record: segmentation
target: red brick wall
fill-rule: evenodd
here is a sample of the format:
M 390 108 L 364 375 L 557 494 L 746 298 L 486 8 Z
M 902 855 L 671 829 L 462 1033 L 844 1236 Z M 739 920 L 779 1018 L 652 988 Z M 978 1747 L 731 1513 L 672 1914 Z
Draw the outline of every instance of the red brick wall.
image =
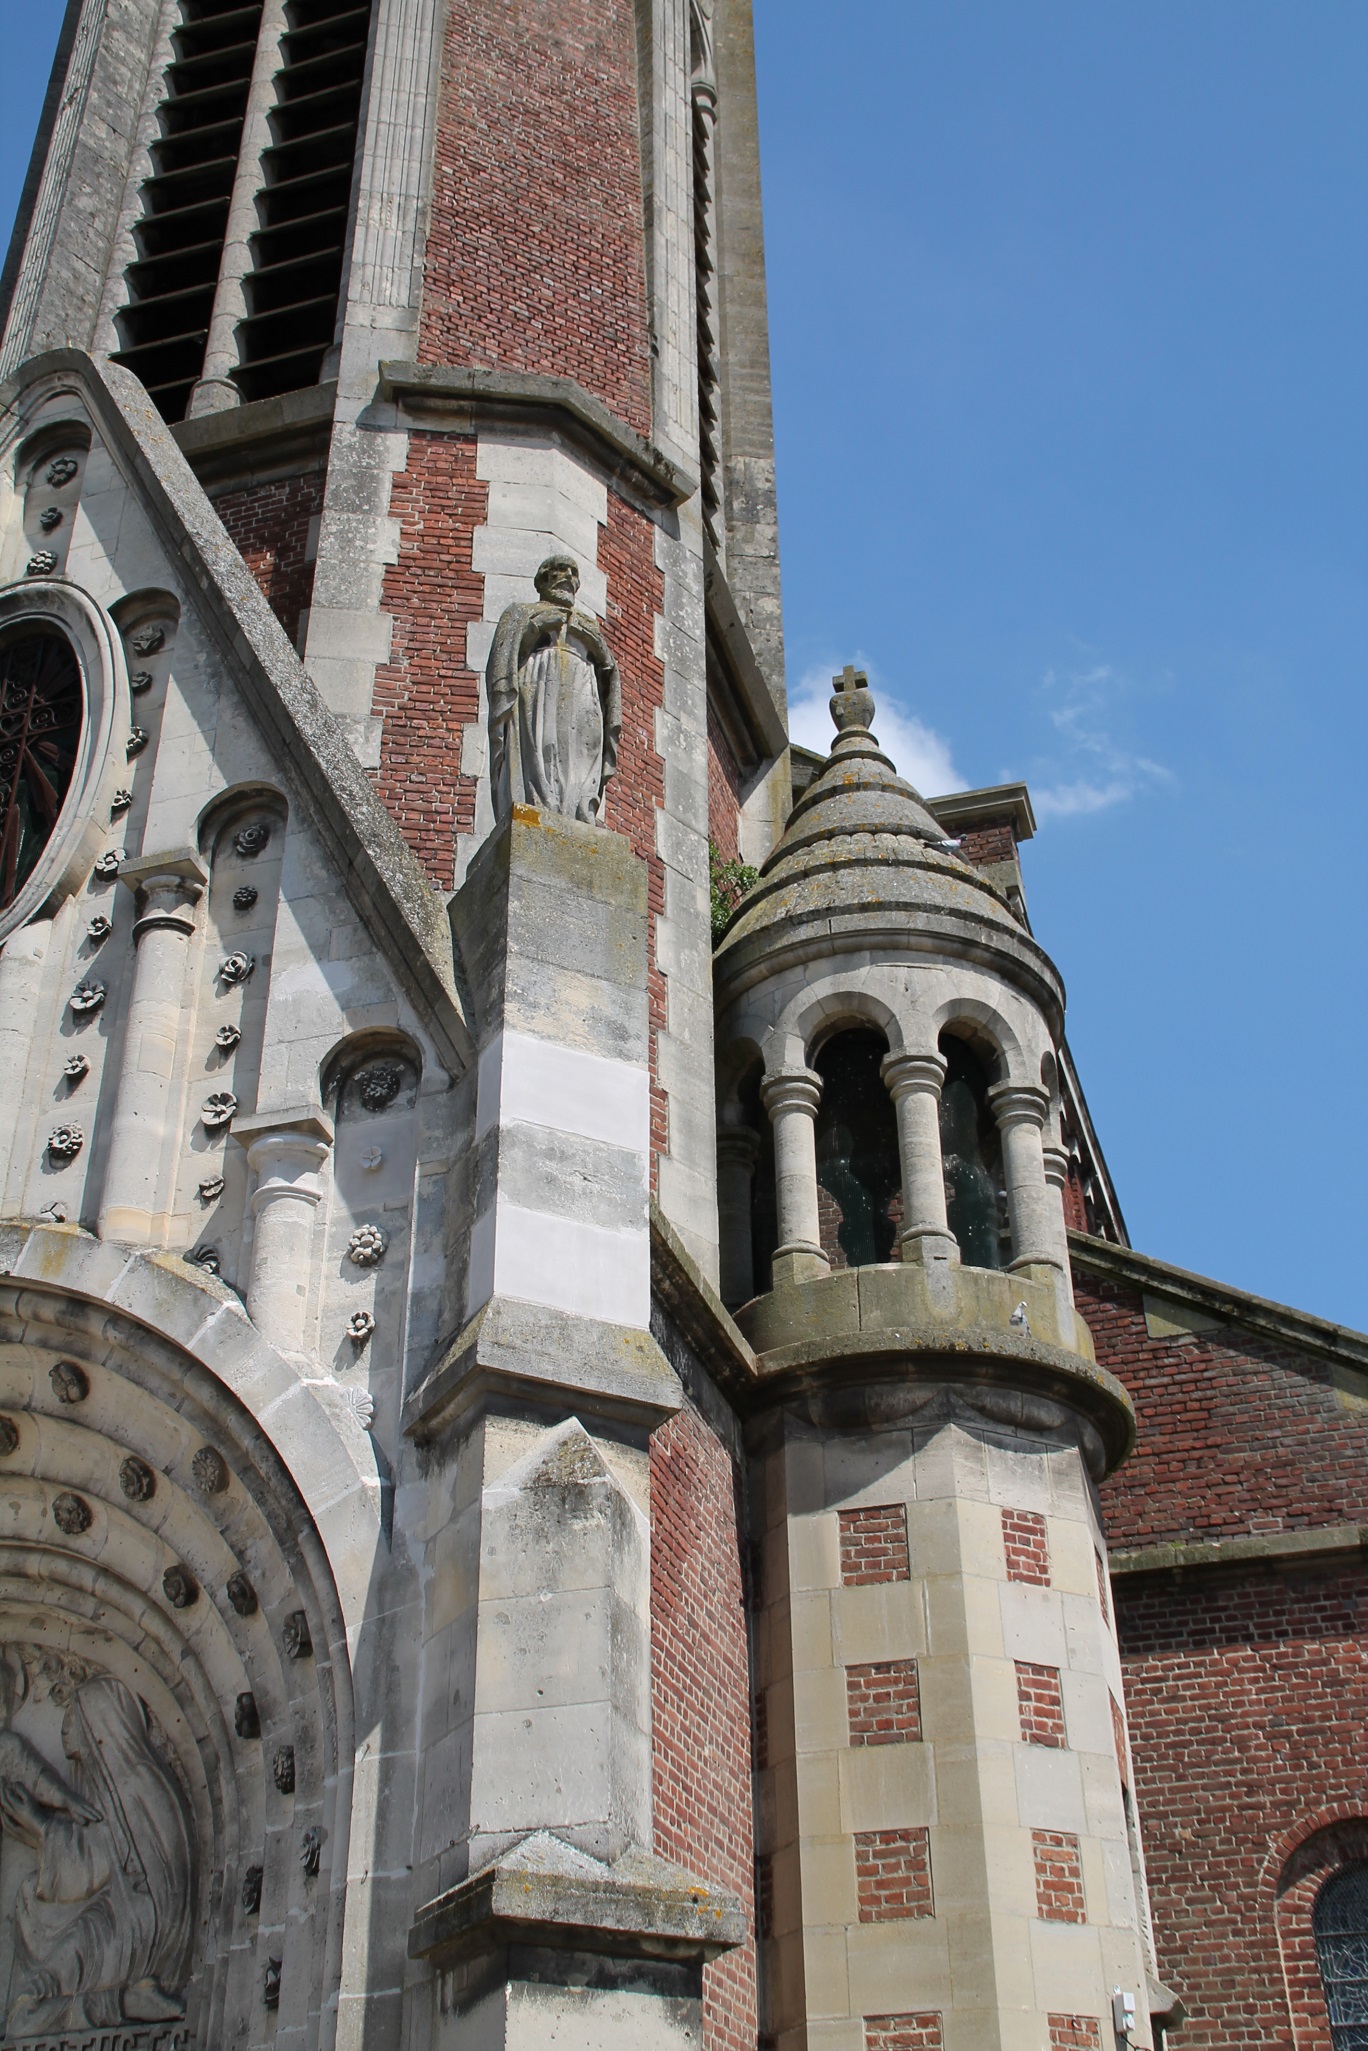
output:
M 1023 1510 L 1003 1509 L 1001 1516 L 1008 1580 L 1048 1586 L 1050 1579 L 1047 1524 L 1042 1514 Z
M 393 480 L 390 511 L 400 523 L 399 560 L 385 572 L 383 604 L 393 620 L 390 662 L 377 668 L 373 704 L 383 723 L 377 790 L 415 853 L 440 888 L 453 887 L 456 833 L 473 827 L 474 782 L 460 774 L 463 726 L 478 718 L 479 680 L 466 666 L 466 627 L 483 612 L 483 578 L 471 566 L 472 533 L 486 518 L 487 486 L 475 478 L 476 441 L 443 434 L 413 433 L 405 471 Z
M 865 2051 L 943 2051 L 942 2014 L 934 2011 L 868 2016 L 864 2018 Z
M 664 609 L 663 579 L 654 562 L 655 530 L 653 523 L 609 494 L 607 524 L 600 537 L 599 564 L 606 571 L 608 596 L 605 630 L 621 675 L 623 722 L 616 773 L 606 789 L 603 824 L 628 837 L 647 867 L 649 916 L 648 988 L 651 1031 L 652 1112 L 652 1188 L 656 1188 L 656 1159 L 669 1148 L 667 1102 L 658 1082 L 656 1036 L 666 1026 L 666 989 L 656 953 L 656 921 L 665 909 L 665 869 L 656 848 L 656 810 L 664 801 L 664 761 L 656 751 L 656 714 L 664 701 L 664 670 L 655 652 L 655 619 Z
M 1043 1920 L 1079 1924 L 1086 1921 L 1085 1902 L 1079 1841 L 1074 1833 L 1032 1830 L 1038 1916 Z
M 310 522 L 321 510 L 324 480 L 321 472 L 267 484 L 260 484 L 219 495 L 212 504 L 292 642 L 297 646 L 300 613 L 310 602 L 314 563 L 305 559 Z
M 737 1479 L 726 1449 L 691 1405 L 659 1429 L 651 1440 L 653 1749 L 655 1852 L 738 1894 L 751 1911 L 754 1873 L 749 1666 Z M 756 2040 L 756 1962 L 753 1936 L 746 1946 L 709 1964 L 704 1973 L 704 2051 L 754 2051 Z
M 1016 859 L 1017 845 L 1013 828 L 1010 820 L 969 829 L 960 836 L 960 852 L 963 859 L 976 866 L 1000 863 Z
M 650 356 L 638 118 L 633 0 L 482 0 L 481 6 L 448 8 L 418 360 L 509 368 L 572 376 L 643 434 L 650 433 Z
M 738 833 L 742 782 L 732 751 L 710 704 L 707 720 L 709 816 L 709 837 L 723 863 L 737 860 L 739 852 Z
M 905 1506 L 900 1503 L 859 1508 L 839 1513 L 839 1525 L 842 1583 L 851 1586 L 910 1578 L 906 1514 Z
M 1048 2018 L 1051 2051 L 1099 2051 L 1101 2041 L 1098 2021 L 1094 2018 L 1067 2014 L 1051 2014 Z
M 1152 1543 L 1177 1537 L 1211 1537 L 1368 1519 L 1368 1411 L 1346 1407 L 1333 1386 L 1329 1362 L 1235 1330 L 1171 1339 L 1149 1338 L 1139 1294 L 1081 1272 L 1076 1278 L 1077 1305 L 1093 1332 L 1099 1361 L 1122 1379 L 1137 1407 L 1137 1450 L 1103 1488 L 1105 1522 L 1111 1546 Z
M 1368 1572 L 1357 1562 L 1353 1567 L 1127 1576 L 1114 1583 L 1140 1821 L 1145 1844 L 1160 1974 L 1178 1989 L 1189 2013 L 1175 2041 L 1182 2051 L 1223 2051 L 1238 2041 L 1286 2051 L 1330 2051 L 1308 1926 L 1315 1888 L 1278 1899 L 1289 1848 L 1327 1819 L 1368 1817 Z M 1323 2019 L 1293 2034 L 1292 2013 L 1313 2016 L 1319 2003 Z
M 929 1917 L 934 1914 L 928 1828 L 911 1828 L 854 1833 L 859 1920 L 863 1923 Z
M 917 1661 L 908 1659 L 847 1666 L 846 1673 L 849 1744 L 858 1747 L 920 1741 L 922 1736 Z
M 1021 1734 L 1024 1742 L 1055 1748 L 1065 1748 L 1067 1740 L 1059 1669 L 1031 1662 L 1016 1661 L 1015 1666 Z

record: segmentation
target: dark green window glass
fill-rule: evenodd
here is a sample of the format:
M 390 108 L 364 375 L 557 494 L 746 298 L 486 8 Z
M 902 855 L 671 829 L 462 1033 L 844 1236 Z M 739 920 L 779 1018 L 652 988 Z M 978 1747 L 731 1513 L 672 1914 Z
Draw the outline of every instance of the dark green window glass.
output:
M 940 1050 L 948 1065 L 940 1102 L 940 1130 L 948 1222 L 966 1265 L 994 1270 L 1005 1266 L 1005 1197 L 1000 1140 L 987 1096 L 989 1076 L 985 1065 L 966 1042 L 948 1033 L 942 1037 Z
M 818 1052 L 813 1065 L 824 1081 L 816 1123 L 817 1177 L 835 1210 L 834 1243 L 825 1247 L 835 1264 L 853 1267 L 891 1260 L 900 1213 L 900 1179 L 895 1112 L 879 1070 L 888 1048 L 881 1034 L 856 1028 L 836 1035 Z M 827 1241 L 831 1209 L 824 1206 L 824 1245 Z

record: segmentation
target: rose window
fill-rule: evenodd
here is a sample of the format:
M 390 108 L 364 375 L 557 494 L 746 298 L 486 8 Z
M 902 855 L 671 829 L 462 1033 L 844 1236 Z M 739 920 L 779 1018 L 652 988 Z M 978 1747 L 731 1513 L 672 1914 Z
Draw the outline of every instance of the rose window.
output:
M 80 672 L 69 642 L 58 632 L 27 627 L 0 646 L 0 911 L 12 903 L 32 872 L 56 826 L 71 782 L 80 742 L 84 708 Z

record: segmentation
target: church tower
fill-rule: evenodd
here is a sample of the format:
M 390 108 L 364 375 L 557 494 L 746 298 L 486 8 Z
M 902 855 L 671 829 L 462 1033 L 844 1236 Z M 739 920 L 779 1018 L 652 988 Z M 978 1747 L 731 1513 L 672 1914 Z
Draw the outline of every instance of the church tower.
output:
M 832 702 L 840 738 L 795 805 L 785 700 L 750 0 L 71 0 L 3 283 L 0 444 L 0 1036 L 11 1114 L 0 1123 L 0 1974 L 4 2045 L 327 2051 L 742 2051 L 1103 2051 L 1152 2044 L 1144 1886 L 1095 1484 L 1129 1449 L 1133 1415 L 1073 1307 L 1066 1221 L 1116 1239 L 1115 1209 L 1064 1045 L 1060 978 L 1026 926 L 1015 856 L 1030 810 L 1020 786 L 923 805 L 877 747 L 870 696 L 852 671 Z M 729 917 L 715 880 L 752 866 L 761 879 Z

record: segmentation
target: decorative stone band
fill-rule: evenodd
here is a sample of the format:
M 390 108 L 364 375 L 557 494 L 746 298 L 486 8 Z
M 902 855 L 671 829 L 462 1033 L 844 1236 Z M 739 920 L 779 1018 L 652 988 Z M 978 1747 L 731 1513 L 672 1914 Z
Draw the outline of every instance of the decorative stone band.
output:
M 603 1863 L 540 1831 L 507 1855 L 423 1907 L 409 1934 L 409 1955 L 443 1965 L 499 1945 L 546 1945 L 623 1956 L 703 1963 L 746 1942 L 746 1916 L 738 1898 L 642 1851 L 630 1851 L 611 1864 Z
M 572 378 L 532 372 L 386 361 L 379 364 L 381 390 L 429 429 L 446 415 L 455 430 L 468 432 L 476 416 L 485 421 L 556 426 L 581 445 L 614 477 L 654 504 L 673 507 L 685 503 L 697 490 L 697 480 L 636 432 Z

